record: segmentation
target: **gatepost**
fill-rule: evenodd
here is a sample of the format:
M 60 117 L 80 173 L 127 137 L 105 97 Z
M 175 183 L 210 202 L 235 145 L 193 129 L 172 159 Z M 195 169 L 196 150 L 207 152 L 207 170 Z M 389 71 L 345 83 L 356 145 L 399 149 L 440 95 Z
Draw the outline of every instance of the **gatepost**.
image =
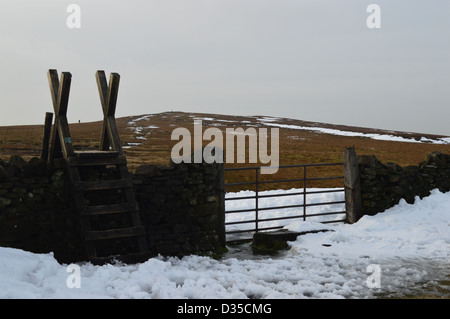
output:
M 343 163 L 344 169 L 344 181 L 345 195 L 346 217 L 346 222 L 352 224 L 358 221 L 362 216 L 362 202 L 361 195 L 360 174 L 359 170 L 358 161 L 354 147 L 346 147 L 344 153 Z

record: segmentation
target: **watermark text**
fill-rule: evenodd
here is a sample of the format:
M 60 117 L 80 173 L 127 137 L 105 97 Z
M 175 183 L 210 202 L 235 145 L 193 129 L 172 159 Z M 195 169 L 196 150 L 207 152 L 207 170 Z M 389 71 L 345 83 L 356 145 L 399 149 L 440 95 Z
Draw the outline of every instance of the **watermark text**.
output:
M 81 9 L 79 5 L 75 4 L 71 4 L 67 6 L 66 11 L 69 15 L 66 20 L 66 26 L 70 29 L 80 29 L 81 27 Z
M 225 133 L 225 140 L 226 150 L 225 159 L 226 163 L 242 163 L 246 163 L 246 151 L 248 148 L 248 163 L 256 163 L 258 162 L 269 165 L 261 167 L 261 174 L 273 174 L 278 171 L 279 163 L 279 128 L 270 128 L 270 155 L 268 149 L 269 136 L 267 128 L 258 128 L 250 127 L 245 130 L 242 128 L 226 128 Z M 224 134 L 218 127 L 207 128 L 203 133 L 202 120 L 194 120 L 194 135 L 192 140 L 191 132 L 186 128 L 177 128 L 172 131 L 171 140 L 180 140 L 173 147 L 171 153 L 171 158 L 174 163 L 202 163 L 203 160 L 207 163 L 224 163 L 224 157 L 223 149 L 224 143 Z M 210 141 L 206 147 L 202 148 L 203 141 Z M 191 149 L 192 143 L 194 148 L 194 155 L 191 157 Z M 249 144 L 245 143 L 248 138 Z
M 372 13 L 367 17 L 366 24 L 369 29 L 377 29 L 381 28 L 381 9 L 379 5 L 377 4 L 371 4 L 366 8 L 367 13 Z
M 71 273 L 68 277 L 67 276 L 66 283 L 67 287 L 71 289 L 76 288 L 81 288 L 81 275 L 80 266 L 75 264 L 69 264 L 66 269 L 66 272 Z
M 367 266 L 366 273 L 370 273 L 366 281 L 367 287 L 371 289 L 377 288 L 381 288 L 381 269 L 380 265 L 376 264 L 371 264 Z

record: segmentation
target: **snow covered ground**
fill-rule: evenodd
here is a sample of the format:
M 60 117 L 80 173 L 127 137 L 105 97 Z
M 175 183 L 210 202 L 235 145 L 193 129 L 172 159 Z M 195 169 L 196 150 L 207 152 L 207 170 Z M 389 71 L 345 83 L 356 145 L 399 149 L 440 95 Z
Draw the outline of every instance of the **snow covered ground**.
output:
M 16 249 L 0 247 L 0 298 L 232 298 L 372 298 L 380 295 L 396 297 L 426 293 L 449 298 L 449 287 L 438 282 L 448 280 L 450 261 L 450 193 L 443 194 L 435 190 L 432 195 L 416 202 L 412 205 L 402 201 L 396 206 L 381 214 L 374 216 L 364 216 L 358 223 L 351 225 L 343 224 L 325 225 L 333 231 L 305 235 L 290 243 L 290 248 L 277 256 L 254 256 L 248 253 L 248 246 L 230 247 L 230 252 L 220 260 L 197 256 L 189 256 L 182 258 L 153 258 L 141 264 L 127 265 L 121 264 L 97 266 L 87 263 L 77 265 L 73 268 L 58 263 L 51 254 L 36 254 Z M 292 222 L 285 227 L 295 230 L 310 229 L 319 226 L 316 221 Z M 80 272 L 78 277 L 76 269 L 78 265 Z
M 289 190 L 270 190 L 259 193 L 258 207 L 262 209 L 270 207 L 301 205 L 303 204 L 303 196 L 298 194 L 303 192 L 303 188 L 299 189 L 293 188 Z M 334 191 L 329 193 L 306 194 L 306 204 L 337 202 L 344 202 L 344 189 L 318 188 L 307 188 L 307 193 L 319 191 Z M 238 192 L 226 194 L 226 211 L 246 209 L 255 209 L 255 199 L 236 199 L 255 196 L 255 192 L 246 190 Z M 295 207 L 291 208 L 264 210 L 259 210 L 258 217 L 259 220 L 274 218 L 303 215 L 303 207 Z M 306 212 L 307 216 L 324 213 L 339 212 L 345 212 L 345 203 L 333 204 L 307 207 Z M 249 212 L 226 214 L 226 223 L 238 222 L 255 220 L 255 211 Z M 324 228 L 319 222 L 326 221 L 341 221 L 345 219 L 345 213 L 332 215 L 307 217 L 308 222 L 312 221 Z M 278 220 L 261 222 L 257 223 L 259 228 L 285 226 L 294 221 L 291 219 Z M 251 229 L 255 227 L 255 222 L 242 224 L 232 224 L 226 227 L 228 231 Z M 226 240 L 231 240 L 248 237 L 252 235 L 247 233 L 229 234 Z M 276 197 L 263 197 L 265 196 L 278 195 L 284 196 Z M 286 194 L 294 194 L 289 196 Z
M 400 142 L 422 143 L 441 144 L 450 144 L 450 137 L 431 139 L 425 137 L 421 137 L 419 141 L 413 138 L 407 138 L 390 134 L 363 133 L 362 132 L 346 131 L 335 129 L 326 128 L 320 127 L 313 127 L 285 124 L 276 123 L 276 118 L 265 117 L 265 118 L 260 119 L 260 122 L 266 125 L 271 126 L 282 128 L 297 130 L 305 130 L 325 134 L 344 136 L 358 137 L 367 138 L 378 140 Z

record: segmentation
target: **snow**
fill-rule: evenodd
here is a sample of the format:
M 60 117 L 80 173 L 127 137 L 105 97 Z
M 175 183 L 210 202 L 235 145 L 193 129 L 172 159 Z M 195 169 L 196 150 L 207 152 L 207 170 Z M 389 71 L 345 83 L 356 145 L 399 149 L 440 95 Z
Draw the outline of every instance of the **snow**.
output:
M 68 265 L 60 264 L 54 259 L 52 254 L 36 254 L 17 249 L 0 247 L 0 298 L 224 298 L 371 298 L 377 296 L 401 296 L 433 290 L 440 280 L 448 279 L 450 259 L 450 193 L 444 193 L 434 190 L 430 196 L 422 199 L 416 198 L 415 204 L 408 204 L 402 200 L 397 206 L 374 216 L 365 216 L 355 224 L 323 225 L 314 220 L 302 222 L 292 220 L 285 225 L 286 229 L 303 230 L 327 227 L 330 231 L 299 236 L 296 241 L 289 242 L 290 248 L 276 256 L 256 256 L 248 253 L 248 246 L 230 247 L 230 252 L 219 260 L 203 256 L 187 256 L 183 258 L 163 257 L 152 258 L 143 263 L 130 265 L 120 264 L 97 266 L 87 263 L 80 263 L 80 288 L 69 288 L 67 282 L 73 272 L 68 272 Z M 379 270 L 380 288 L 369 288 L 369 280 L 374 273 L 374 268 Z M 276 198 L 279 205 L 293 199 L 288 196 Z M 336 197 L 338 193 L 320 194 L 320 200 L 329 195 L 328 201 Z
M 380 213 L 374 216 L 364 216 L 354 225 L 345 224 L 332 228 L 336 231 L 320 235 L 320 241 L 332 244 L 334 253 L 344 254 L 348 256 L 357 256 L 364 252 L 364 254 L 379 258 L 400 256 L 405 257 L 415 257 L 432 258 L 449 257 L 450 249 L 450 193 L 443 194 L 436 190 L 431 195 L 421 200 L 417 198 L 414 205 L 408 204 L 403 200 L 397 205 L 386 212 Z M 321 249 L 318 244 L 313 242 L 315 236 L 307 236 L 299 239 L 293 244 L 293 248 L 298 247 L 317 250 Z M 284 227 L 295 231 L 296 222 Z
M 134 119 L 129 122 L 128 121 L 128 125 L 135 125 L 137 122 L 145 120 L 145 121 L 149 121 L 151 117 L 155 116 L 152 114 L 146 114 L 148 115 L 144 115 Z
M 144 115 L 132 120 L 127 123 L 129 125 L 128 129 L 132 131 L 132 132 L 138 136 L 134 137 L 139 140 L 147 140 L 146 134 L 147 135 L 151 133 L 147 130 L 156 129 L 160 127 L 154 125 L 144 126 L 146 127 L 141 126 L 138 126 L 137 123 L 141 121 L 148 121 L 155 115 L 151 114 L 148 114 L 150 115 Z M 129 143 L 123 148 L 130 148 L 141 145 L 143 143 Z
M 272 190 L 259 192 L 258 207 L 261 208 L 298 205 L 303 205 L 303 196 L 298 194 L 303 192 L 303 188 L 299 189 L 293 188 L 289 190 Z M 307 188 L 306 204 L 333 202 L 344 201 L 344 193 L 343 189 L 317 188 Z M 241 191 L 239 192 L 226 194 L 226 211 L 230 211 L 244 209 L 255 209 L 255 199 L 241 199 L 233 200 L 233 198 L 244 197 L 255 197 L 255 191 Z M 258 219 L 266 219 L 279 217 L 298 216 L 303 214 L 303 207 L 288 208 L 269 210 L 260 210 L 258 214 Z M 345 204 L 333 204 L 307 207 L 306 214 L 309 215 L 332 212 L 341 212 L 345 211 Z M 226 223 L 255 220 L 255 211 L 250 212 L 226 214 Z M 307 217 L 307 222 L 317 222 L 335 220 L 337 221 L 345 219 L 345 213 L 335 215 Z M 262 222 L 258 224 L 260 228 L 271 227 L 284 226 L 292 222 L 292 219 L 281 220 Z M 254 223 L 247 223 L 245 224 L 234 224 L 227 227 L 229 231 L 250 229 L 254 227 Z M 276 197 L 265 197 L 278 194 L 297 194 L 288 196 Z M 336 192 L 313 194 L 307 194 L 315 191 L 336 191 Z M 239 235 L 228 235 L 230 240 Z
M 421 143 L 442 144 L 450 144 L 450 138 L 438 138 L 434 140 L 427 138 L 423 137 L 419 140 L 412 138 L 406 138 L 401 136 L 397 136 L 388 134 L 362 133 L 360 132 L 346 131 L 335 129 L 326 128 L 318 127 L 313 127 L 294 125 L 286 124 L 274 123 L 275 120 L 269 120 L 266 118 L 260 120 L 260 122 L 267 125 L 282 128 L 297 130 L 306 130 L 326 134 L 342 136 L 358 137 L 367 138 L 378 140 L 401 142 Z

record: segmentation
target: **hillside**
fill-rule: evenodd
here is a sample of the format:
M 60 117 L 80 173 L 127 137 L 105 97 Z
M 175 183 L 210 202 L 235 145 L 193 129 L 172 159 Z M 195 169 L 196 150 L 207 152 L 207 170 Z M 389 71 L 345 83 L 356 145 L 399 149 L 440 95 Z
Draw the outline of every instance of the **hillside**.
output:
M 117 123 L 131 172 L 140 164 L 168 164 L 172 147 L 179 141 L 171 141 L 171 132 L 178 127 L 186 127 L 193 133 L 193 119 L 202 119 L 203 128 L 216 127 L 223 131 L 227 128 L 278 127 L 280 134 L 280 165 L 334 162 L 341 162 L 345 146 L 354 146 L 358 155 L 374 155 L 384 162 L 394 162 L 402 166 L 417 165 L 430 153 L 437 150 L 450 154 L 450 138 L 436 135 L 382 130 L 304 121 L 286 118 L 279 118 L 264 116 L 243 116 L 174 112 L 143 115 L 118 118 Z M 43 134 L 43 125 L 31 125 L 29 126 L 8 126 L 0 127 L 0 158 L 6 159 L 13 155 L 20 155 L 27 159 L 40 154 Z M 98 147 L 102 121 L 85 123 L 72 123 L 70 127 L 73 143 L 76 149 L 94 149 Z M 302 173 L 301 169 L 281 170 L 274 176 L 269 179 L 283 178 Z M 320 176 L 341 175 L 339 168 L 316 169 Z M 227 180 L 245 180 L 253 178 L 243 173 L 237 175 L 227 176 Z M 256 166 L 256 164 L 227 164 L 226 167 L 247 166 Z M 336 185 L 316 183 L 308 186 L 334 186 Z M 300 185 L 279 185 L 283 188 Z M 204 141 L 205 146 L 210 141 Z

